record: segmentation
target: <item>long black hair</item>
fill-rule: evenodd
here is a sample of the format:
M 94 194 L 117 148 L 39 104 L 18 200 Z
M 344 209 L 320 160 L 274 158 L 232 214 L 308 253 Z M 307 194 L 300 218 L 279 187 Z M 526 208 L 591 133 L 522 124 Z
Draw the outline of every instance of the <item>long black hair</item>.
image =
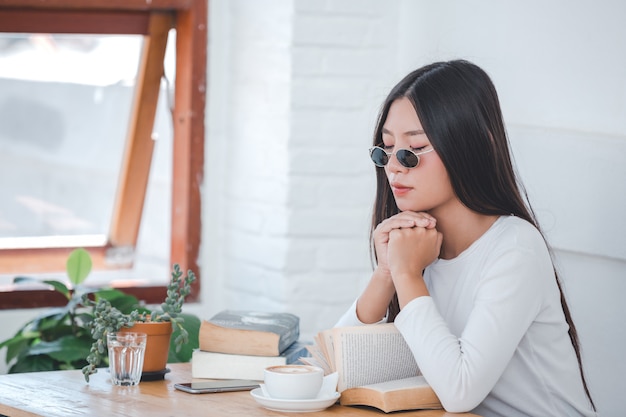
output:
M 432 63 L 412 72 L 402 79 L 390 92 L 382 106 L 374 133 L 373 145 L 382 143 L 382 130 L 392 103 L 397 99 L 406 98 L 412 103 L 426 135 L 441 159 L 447 171 L 455 194 L 466 207 L 478 213 L 488 215 L 514 215 L 531 223 L 542 233 L 523 186 L 515 172 L 510 154 L 508 140 L 495 87 L 487 74 L 476 65 L 464 60 Z M 373 241 L 373 231 L 380 222 L 399 212 L 385 173 L 383 169 L 377 169 L 377 190 L 370 233 L 372 252 L 375 256 Z M 578 336 L 556 270 L 555 277 L 560 292 L 563 311 L 569 327 L 569 335 L 577 357 L 584 389 L 594 409 L 595 407 L 587 386 L 583 371 Z M 400 310 L 396 293 L 389 306 L 388 321 L 393 321 Z

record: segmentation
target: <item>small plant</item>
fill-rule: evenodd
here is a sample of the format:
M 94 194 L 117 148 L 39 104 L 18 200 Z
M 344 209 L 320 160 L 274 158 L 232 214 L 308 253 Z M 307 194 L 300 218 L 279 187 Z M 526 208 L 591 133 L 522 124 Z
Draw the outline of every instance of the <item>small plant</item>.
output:
M 196 316 L 180 312 L 185 298 L 189 293 L 191 282 L 196 279 L 191 270 L 183 280 L 179 266 L 174 266 L 165 301 L 160 308 L 152 312 L 142 305 L 137 298 L 116 289 L 104 288 L 92 288 L 84 284 L 93 266 L 89 253 L 83 249 L 75 249 L 69 256 L 66 263 L 66 271 L 70 286 L 61 281 L 53 280 L 42 281 L 28 277 L 15 277 L 14 284 L 35 283 L 48 285 L 67 299 L 67 303 L 64 307 L 51 308 L 23 325 L 14 336 L 0 343 L 0 349 L 7 347 L 5 361 L 9 366 L 9 373 L 77 369 L 83 369 L 96 363 L 96 357 L 101 362 L 106 361 L 106 349 L 95 357 L 88 360 L 99 340 L 106 340 L 106 331 L 117 330 L 124 326 L 129 326 L 136 321 L 171 321 L 174 329 L 170 345 L 168 363 L 188 362 L 194 349 L 198 347 L 198 333 L 200 321 Z M 96 328 L 103 332 L 94 334 Z
M 153 311 L 139 310 L 134 310 L 126 314 L 111 304 L 109 300 L 102 298 L 96 301 L 89 300 L 87 293 L 83 299 L 83 304 L 92 306 L 94 310 L 94 317 L 90 324 L 91 334 L 94 340 L 87 358 L 88 364 L 81 369 L 88 383 L 89 376 L 97 372 L 97 366 L 101 364 L 107 355 L 106 337 L 108 333 L 118 331 L 124 327 L 132 327 L 135 322 L 171 322 L 179 331 L 173 341 L 176 351 L 180 351 L 181 347 L 189 342 L 189 333 L 183 325 L 185 319 L 181 315 L 183 302 L 190 292 L 192 283 L 196 278 L 194 273 L 190 269 L 185 277 L 177 264 L 175 264 L 171 275 L 171 279 L 167 289 L 167 296 L 159 309 Z

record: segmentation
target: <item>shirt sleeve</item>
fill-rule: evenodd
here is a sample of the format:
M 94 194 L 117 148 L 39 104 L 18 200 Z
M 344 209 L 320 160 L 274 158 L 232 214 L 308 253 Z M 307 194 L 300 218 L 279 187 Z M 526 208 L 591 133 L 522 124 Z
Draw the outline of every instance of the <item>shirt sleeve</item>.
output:
M 465 294 L 473 298 L 473 307 L 460 337 L 453 335 L 431 297 L 425 296 L 414 299 L 405 306 L 396 318 L 395 323 L 409 345 L 424 376 L 437 394 L 446 410 L 452 412 L 465 412 L 473 409 L 485 399 L 505 370 L 518 345 L 541 308 L 542 278 L 549 276 L 552 268 L 550 259 L 538 261 L 536 252 L 532 250 L 512 248 L 499 254 L 489 268 L 485 269 L 474 294 Z

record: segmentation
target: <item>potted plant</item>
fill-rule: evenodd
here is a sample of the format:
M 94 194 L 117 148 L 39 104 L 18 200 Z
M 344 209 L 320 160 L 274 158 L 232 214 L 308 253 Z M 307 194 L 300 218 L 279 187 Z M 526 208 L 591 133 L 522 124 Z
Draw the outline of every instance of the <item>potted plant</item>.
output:
M 171 335 L 174 327 L 180 330 L 174 341 L 176 351 L 189 341 L 189 333 L 183 325 L 184 319 L 181 315 L 184 301 L 191 289 L 191 285 L 196 279 L 195 274 L 190 269 L 184 277 L 179 265 L 174 264 L 171 279 L 168 285 L 166 298 L 159 308 L 149 311 L 136 309 L 128 313 L 124 313 L 110 303 L 109 299 L 101 298 L 97 301 L 89 300 L 87 293 L 83 298 L 83 303 L 94 308 L 94 317 L 90 324 L 91 334 L 94 339 L 89 354 L 86 359 L 88 364 L 81 369 L 88 383 L 89 376 L 97 372 L 97 368 L 103 361 L 107 354 L 106 338 L 108 333 L 129 330 L 148 333 L 143 369 L 144 373 L 156 373 L 165 372 Z
M 68 300 L 65 306 L 47 310 L 22 326 L 14 336 L 0 343 L 0 349 L 6 347 L 6 363 L 10 364 L 9 373 L 87 368 L 86 379 L 92 374 L 91 365 L 106 361 L 106 351 L 95 353 L 90 363 L 87 359 L 98 342 L 92 335 L 94 329 L 103 329 L 99 323 L 117 316 L 122 322 L 121 329 L 116 322 L 110 327 L 120 331 L 132 322 L 127 318 L 135 318 L 137 323 L 142 322 L 150 323 L 161 322 L 161 325 L 169 329 L 168 339 L 172 335 L 170 343 L 160 341 L 168 355 L 166 362 L 171 363 L 189 361 L 194 349 L 198 347 L 198 332 L 201 321 L 194 315 L 180 312 L 184 298 L 189 292 L 189 286 L 196 276 L 190 271 L 184 279 L 179 267 L 174 265 L 166 299 L 159 309 L 153 312 L 142 305 L 137 298 L 116 289 L 104 288 L 93 288 L 86 285 L 85 281 L 91 270 L 92 264 L 90 254 L 83 249 L 76 249 L 70 255 L 65 266 L 70 285 L 58 280 L 48 280 L 42 281 L 27 277 L 15 277 L 14 284 L 35 283 L 49 285 L 55 291 L 61 294 Z M 175 281 L 179 283 L 179 289 L 174 288 Z

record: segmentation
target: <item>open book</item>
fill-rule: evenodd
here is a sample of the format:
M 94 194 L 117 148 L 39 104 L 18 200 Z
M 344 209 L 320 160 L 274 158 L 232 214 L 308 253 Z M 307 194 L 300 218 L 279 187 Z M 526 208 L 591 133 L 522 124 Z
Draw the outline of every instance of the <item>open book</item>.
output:
M 441 403 L 432 389 L 421 374 L 410 349 L 393 323 L 335 328 L 320 332 L 315 338 L 315 344 L 308 347 L 311 356 L 299 359 L 303 362 L 324 368 L 326 374 L 338 371 L 338 390 L 341 394 L 340 401 L 341 405 L 363 405 L 375 407 L 385 412 L 415 409 L 429 409 L 442 408 Z

